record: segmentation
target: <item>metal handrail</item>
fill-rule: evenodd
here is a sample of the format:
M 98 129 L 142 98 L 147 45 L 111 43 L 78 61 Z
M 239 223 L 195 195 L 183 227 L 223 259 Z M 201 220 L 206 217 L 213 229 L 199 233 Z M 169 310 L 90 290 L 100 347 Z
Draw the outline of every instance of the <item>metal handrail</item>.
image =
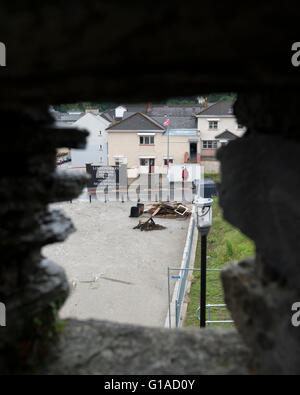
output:
M 225 304 L 207 304 L 206 307 L 208 310 L 208 320 L 206 320 L 206 322 L 208 325 L 209 327 L 209 324 L 229 323 L 234 323 L 234 321 L 232 320 L 210 320 L 210 312 L 211 314 L 210 308 L 219 307 L 227 307 L 227 305 Z M 197 318 L 200 322 L 200 307 L 198 307 L 196 311 Z

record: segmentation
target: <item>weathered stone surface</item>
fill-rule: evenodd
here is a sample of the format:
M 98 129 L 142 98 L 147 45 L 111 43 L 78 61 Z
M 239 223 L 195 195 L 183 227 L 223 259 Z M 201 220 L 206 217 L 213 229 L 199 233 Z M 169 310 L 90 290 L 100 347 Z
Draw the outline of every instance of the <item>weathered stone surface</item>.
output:
M 263 263 L 260 269 L 265 279 L 274 278 L 297 288 L 300 280 L 299 259 L 300 249 L 299 238 L 300 216 L 300 208 L 298 203 L 300 186 L 299 171 L 300 144 L 292 139 L 288 140 L 275 135 L 263 135 L 251 131 L 246 137 L 232 142 L 219 153 L 222 165 L 222 183 L 219 190 L 221 204 L 224 209 L 224 217 L 255 241 L 258 251 L 261 255 Z
M 1 328 L 0 347 L 0 372 L 15 372 L 38 361 L 49 345 L 50 337 L 54 336 L 58 310 L 68 296 L 69 286 L 63 269 L 41 257 L 41 248 L 46 244 L 64 241 L 74 230 L 72 222 L 62 212 L 48 208 L 48 202 L 68 200 L 79 195 L 88 177 L 78 174 L 66 175 L 62 173 L 56 175 L 56 148 L 62 142 L 66 142 L 67 134 L 62 132 L 62 140 L 56 131 L 52 130 L 53 121 L 44 107 L 36 110 L 24 109 L 0 112 L 4 126 L 8 127 L 8 120 L 14 119 L 13 134 L 10 129 L 1 144 L 0 153 L 1 161 L 0 166 L 0 249 L 1 253 L 0 276 L 0 301 L 6 305 L 7 327 Z M 68 135 L 72 146 L 81 146 L 88 133 L 79 131 L 77 136 L 71 131 Z
M 300 249 L 299 238 L 300 220 L 299 193 L 300 189 L 299 174 L 300 143 L 296 135 L 299 121 L 296 116 L 297 108 L 296 101 L 285 107 L 281 113 L 276 101 L 266 94 L 259 96 L 255 95 L 242 96 L 235 106 L 239 121 L 249 127 L 247 135 L 231 143 L 217 154 L 221 160 L 222 182 L 219 188 L 220 202 L 224 210 L 224 217 L 256 242 L 257 258 L 228 267 L 222 274 L 225 292 L 225 298 L 238 329 L 244 340 L 254 352 L 260 371 L 266 373 L 300 373 L 300 329 L 292 326 L 292 305 L 300 300 L 300 270 L 299 263 Z
M 54 336 L 58 310 L 66 299 L 69 292 L 69 286 L 64 272 L 62 268 L 52 263 L 37 256 L 35 260 L 33 256 L 29 262 L 22 262 L 23 278 L 20 272 L 18 276 L 22 278 L 22 284 L 16 284 L 13 288 L 8 286 L 13 286 L 9 281 L 5 283 L 5 289 L 1 289 L 1 300 L 6 301 L 7 320 L 8 326 L 4 328 L 0 328 L 1 332 L 0 347 L 0 373 L 20 373 L 24 369 L 34 366 L 42 358 Z M 13 266 L 7 274 L 7 278 L 11 279 L 14 274 L 15 267 Z M 9 290 L 9 294 L 5 294 L 5 290 Z M 7 279 L 2 277 L 1 282 Z
M 80 101 L 113 102 L 159 100 L 165 97 L 190 96 L 200 92 L 269 89 L 276 86 L 282 89 L 300 87 L 300 73 L 291 64 L 291 48 L 298 35 L 298 14 L 294 7 L 282 7 L 281 3 L 257 3 L 254 8 L 252 3 L 235 4 L 210 2 L 200 3 L 195 0 L 190 0 L 188 5 L 178 0 L 169 0 L 151 6 L 142 2 L 125 4 L 117 0 L 107 2 L 66 0 L 58 6 L 49 0 L 24 8 L 6 2 L 0 6 L 1 24 L 1 39 L 7 46 L 7 68 L 0 73 L 0 101 L 3 106 L 14 106 L 17 101 L 25 105 L 29 103 L 55 103 Z
M 58 374 L 146 374 L 247 374 L 254 373 L 251 369 L 252 363 L 249 351 L 241 342 L 239 336 L 234 329 L 220 330 L 216 329 L 196 330 L 173 330 L 141 327 L 98 321 L 88 321 L 84 322 L 69 320 L 52 355 L 42 369 L 38 369 L 35 373 Z
M 291 307 L 295 301 L 300 300 L 300 292 L 288 287 L 283 287 L 277 282 L 265 282 L 261 280 L 257 274 L 259 270 L 258 266 L 254 259 L 251 259 L 241 263 L 229 266 L 222 274 L 223 283 L 226 295 L 226 301 L 244 341 L 251 349 L 256 360 L 256 367 L 258 372 L 270 374 L 300 374 L 300 366 L 299 328 L 293 327 L 291 323 Z
M 49 104 L 82 101 L 139 102 L 216 91 L 243 91 L 235 107 L 239 121 L 249 128 L 248 136 L 232 143 L 220 153 L 223 175 L 220 196 L 226 218 L 255 240 L 259 256 L 255 262 L 229 268 L 224 274 L 226 298 L 241 334 L 256 354 L 261 371 L 285 372 L 299 368 L 297 335 L 287 324 L 287 309 L 291 299 L 298 297 L 299 279 L 299 208 L 297 202 L 299 189 L 299 125 L 297 91 L 300 85 L 300 70 L 291 66 L 291 47 L 298 35 L 298 15 L 292 7 L 284 7 L 279 3 L 241 4 L 236 8 L 220 6 L 215 2 L 184 2 L 175 0 L 165 1 L 153 7 L 142 4 L 124 4 L 114 0 L 104 4 L 95 0 L 71 2 L 67 0 L 57 7 L 48 1 L 21 6 L 6 2 L 0 5 L 0 37 L 7 47 L 7 67 L 0 70 L 0 98 L 2 139 L 0 146 L 0 253 L 0 301 L 8 304 L 8 315 L 15 314 L 16 330 L 1 328 L 0 367 L 12 369 L 29 362 L 30 354 L 37 356 L 35 344 L 45 339 L 45 333 L 33 323 L 43 321 L 42 328 L 52 330 L 56 319 L 50 306 L 66 296 L 67 283 L 64 274 L 50 264 L 43 266 L 40 250 L 42 244 L 64 239 L 71 229 L 70 223 L 56 214 L 49 221 L 48 202 L 75 197 L 85 181 L 81 178 L 61 178 L 55 175 L 55 148 L 60 144 L 71 147 L 83 147 L 84 133 L 57 134 L 51 130 L 53 123 L 47 111 Z M 112 324 L 98 323 L 70 323 L 64 338 L 68 347 L 64 350 L 61 343 L 57 362 L 62 372 L 133 372 L 140 367 L 142 372 L 175 371 L 181 373 L 194 371 L 194 364 L 203 373 L 203 363 L 209 372 L 236 372 L 236 361 L 243 367 L 243 353 L 230 335 L 209 331 L 190 335 L 145 329 L 118 329 Z M 224 350 L 237 358 L 226 370 Z M 93 351 L 90 339 L 101 339 L 99 350 Z M 173 348 L 172 354 L 157 337 Z M 142 339 L 156 345 L 153 351 Z M 56 371 L 53 364 L 48 372 Z M 289 29 L 282 28 L 288 21 Z M 50 222 L 58 219 L 57 226 Z M 123 359 L 116 360 L 114 353 Z

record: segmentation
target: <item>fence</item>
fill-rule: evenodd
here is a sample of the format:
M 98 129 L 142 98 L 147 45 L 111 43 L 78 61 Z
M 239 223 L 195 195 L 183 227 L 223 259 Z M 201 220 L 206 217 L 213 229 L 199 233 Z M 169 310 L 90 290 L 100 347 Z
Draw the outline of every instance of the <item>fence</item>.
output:
M 208 319 L 206 321 L 207 326 L 210 326 L 210 324 L 221 324 L 234 323 L 234 321 L 232 320 L 211 320 L 211 308 L 225 308 L 228 306 L 225 304 L 208 304 L 207 306 L 206 304 L 207 313 L 207 317 Z M 200 322 L 200 306 L 196 311 L 197 318 Z
M 193 240 L 194 242 L 195 229 L 194 208 L 191 216 L 187 237 L 182 260 L 181 269 L 168 268 L 168 296 L 169 300 L 168 323 L 169 328 L 173 327 L 171 322 L 174 321 L 174 327 L 179 327 L 182 308 L 184 300 L 187 285 L 188 281 L 188 273 L 191 260 L 192 250 L 194 245 Z M 173 304 L 171 301 L 171 290 L 170 279 L 171 271 L 175 271 L 173 270 L 180 271 L 181 275 L 173 275 L 172 278 L 174 279 L 178 279 L 174 291 L 175 300 Z M 172 320 L 172 310 L 171 305 L 174 304 L 175 316 Z
M 189 268 L 192 245 L 192 242 L 188 249 L 188 253 L 184 261 L 185 267 L 177 268 L 168 268 L 168 281 L 169 303 L 169 328 L 172 328 L 172 321 L 174 321 L 174 325 L 177 329 L 180 325 L 182 308 L 186 292 L 187 284 L 188 277 L 190 272 L 195 271 L 201 271 L 201 269 Z M 217 308 L 222 309 L 228 306 L 225 304 L 206 304 L 207 314 L 207 318 L 206 323 L 208 327 L 212 324 L 228 324 L 235 322 L 232 320 L 211 320 L 211 310 Z M 170 277 L 179 280 L 178 284 L 174 292 L 176 296 L 175 303 L 175 318 L 176 319 L 172 320 L 172 312 L 170 292 Z M 219 272 L 223 269 L 207 269 L 207 272 Z M 200 320 L 200 306 L 196 311 L 196 315 L 198 320 Z M 171 271 L 175 271 L 180 272 L 180 275 L 171 275 Z
M 182 307 L 184 300 L 186 289 L 189 272 L 189 267 L 190 265 L 192 248 L 195 229 L 195 225 L 194 212 L 193 213 L 190 222 L 190 224 L 187 239 L 183 256 L 183 264 L 181 269 L 182 273 L 180 277 L 177 295 L 175 305 L 175 317 L 176 327 L 180 326 L 179 325 L 181 315 Z

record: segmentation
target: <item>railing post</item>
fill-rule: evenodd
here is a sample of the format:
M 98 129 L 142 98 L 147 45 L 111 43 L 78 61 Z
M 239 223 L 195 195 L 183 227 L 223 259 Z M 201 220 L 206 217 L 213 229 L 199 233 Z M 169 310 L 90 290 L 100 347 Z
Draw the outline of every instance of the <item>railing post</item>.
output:
M 208 321 L 210 321 L 210 306 L 208 306 Z M 206 324 L 209 326 L 210 326 L 210 323 Z
M 201 240 L 201 277 L 200 298 L 200 313 L 201 311 L 200 318 L 200 327 L 205 329 L 206 325 L 206 273 L 207 269 L 206 265 L 207 245 L 207 237 L 202 235 Z

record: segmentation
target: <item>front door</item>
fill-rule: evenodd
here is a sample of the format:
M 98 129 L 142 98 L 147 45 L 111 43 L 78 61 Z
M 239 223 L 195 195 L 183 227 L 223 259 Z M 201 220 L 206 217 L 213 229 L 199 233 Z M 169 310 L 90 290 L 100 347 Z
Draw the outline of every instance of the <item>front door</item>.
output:
M 155 159 L 153 158 L 142 158 L 144 159 L 140 159 L 140 174 L 145 174 L 154 173 L 155 169 Z
M 150 160 L 142 158 L 144 159 L 140 159 L 140 174 L 148 174 L 149 170 L 149 161 Z
M 149 173 L 154 173 L 155 165 L 155 159 L 149 159 Z
M 197 143 L 195 142 L 191 142 L 190 145 L 190 161 L 193 162 L 197 162 Z

